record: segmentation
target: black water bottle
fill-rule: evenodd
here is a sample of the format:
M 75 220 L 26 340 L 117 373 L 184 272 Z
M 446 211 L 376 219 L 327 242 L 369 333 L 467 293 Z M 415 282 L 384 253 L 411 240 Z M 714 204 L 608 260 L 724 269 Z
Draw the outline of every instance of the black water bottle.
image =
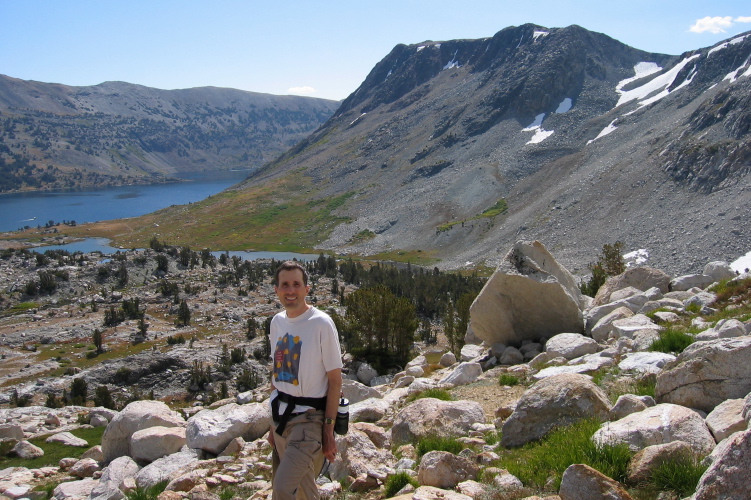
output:
M 335 433 L 339 435 L 344 435 L 348 433 L 349 410 L 348 406 L 349 404 L 349 400 L 343 397 L 340 400 L 338 410 L 335 421 L 334 428 Z

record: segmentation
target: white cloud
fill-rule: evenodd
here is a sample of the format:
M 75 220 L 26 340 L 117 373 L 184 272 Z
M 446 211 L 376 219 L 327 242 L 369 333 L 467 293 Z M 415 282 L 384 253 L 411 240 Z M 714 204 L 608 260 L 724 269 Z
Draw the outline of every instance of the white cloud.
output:
M 730 16 L 719 17 L 721 16 L 711 17 L 708 16 L 701 19 L 699 19 L 690 27 L 689 31 L 696 33 L 700 33 L 709 32 L 714 34 L 723 33 L 729 28 L 730 28 L 736 23 L 751 23 L 751 16 L 741 16 L 734 18 Z
M 710 17 L 709 16 L 697 20 L 694 25 L 690 27 L 690 32 L 701 33 L 708 32 L 716 34 L 725 32 L 727 28 L 730 28 L 733 24 L 733 20 L 731 16 L 719 17 Z
M 301 95 L 309 95 L 314 94 L 318 91 L 312 87 L 308 86 L 303 86 L 299 87 L 293 87 L 288 89 L 288 94 Z

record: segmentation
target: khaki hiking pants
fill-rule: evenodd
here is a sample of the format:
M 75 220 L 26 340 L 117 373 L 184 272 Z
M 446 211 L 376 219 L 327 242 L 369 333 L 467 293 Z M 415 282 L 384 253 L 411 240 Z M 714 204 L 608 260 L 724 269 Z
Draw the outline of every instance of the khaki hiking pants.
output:
M 318 490 L 315 480 L 322 468 L 324 461 L 322 449 L 322 439 L 324 411 L 308 410 L 310 411 L 291 417 L 288 421 L 282 436 L 274 434 L 275 449 L 273 453 L 273 500 L 318 500 L 319 496 Z

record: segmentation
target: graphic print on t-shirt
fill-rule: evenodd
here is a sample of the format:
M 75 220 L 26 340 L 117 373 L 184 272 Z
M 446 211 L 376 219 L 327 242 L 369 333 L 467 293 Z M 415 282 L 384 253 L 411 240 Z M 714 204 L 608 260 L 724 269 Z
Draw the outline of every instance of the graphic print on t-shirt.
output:
M 300 384 L 298 378 L 299 373 L 300 355 L 302 344 L 299 336 L 293 337 L 287 333 L 282 337 L 278 339 L 274 356 L 274 377 L 275 381 L 284 382 L 296 385 Z

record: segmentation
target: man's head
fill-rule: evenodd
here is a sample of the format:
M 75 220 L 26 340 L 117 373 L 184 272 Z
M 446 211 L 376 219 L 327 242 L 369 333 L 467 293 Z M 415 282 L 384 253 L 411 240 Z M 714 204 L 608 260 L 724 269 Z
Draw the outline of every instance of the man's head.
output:
M 290 318 L 296 317 L 307 311 L 309 307 L 306 302 L 306 297 L 310 289 L 307 283 L 308 279 L 307 274 L 304 268 L 296 262 L 289 261 L 282 264 L 276 272 L 275 283 L 275 291 L 279 300 Z
M 308 282 L 308 275 L 307 271 L 303 265 L 296 261 L 285 261 L 280 265 L 276 271 L 275 276 L 274 285 L 277 286 L 279 285 L 279 276 L 281 271 L 286 270 L 293 270 L 298 269 L 301 271 L 304 285 L 307 286 Z

